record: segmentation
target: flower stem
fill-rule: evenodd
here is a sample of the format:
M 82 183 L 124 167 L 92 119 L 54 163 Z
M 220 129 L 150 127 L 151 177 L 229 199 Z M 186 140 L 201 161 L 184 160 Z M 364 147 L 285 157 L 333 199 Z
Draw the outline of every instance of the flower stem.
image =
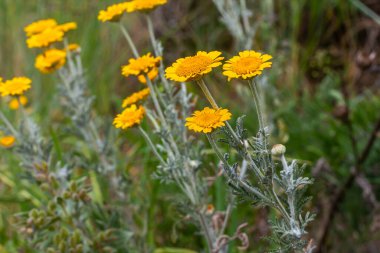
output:
M 121 22 L 119 22 L 119 25 L 121 30 L 129 45 L 132 51 L 135 58 L 138 58 L 139 56 L 139 54 L 135 46 L 133 41 L 128 32 L 125 28 Z
M 264 123 L 261 108 L 260 101 L 257 88 L 256 86 L 257 84 L 252 81 L 248 80 L 249 85 L 251 92 L 253 96 L 256 109 L 259 123 L 259 132 L 264 131 Z
M 138 128 L 142 134 L 144 138 L 152 149 L 152 150 L 157 157 L 160 161 L 162 165 L 166 165 L 166 163 L 163 159 L 162 157 L 158 152 L 156 148 L 151 140 L 149 136 L 143 129 L 139 124 Z
M 214 109 L 219 109 L 219 107 L 216 102 L 207 86 L 206 85 L 203 79 L 199 79 L 197 82 L 197 83 L 200 87 L 202 91 L 211 105 Z
M 216 102 L 207 86 L 206 85 L 203 79 L 199 79 L 197 82 L 198 86 L 199 85 L 207 99 L 213 108 L 214 109 L 219 109 L 219 107 Z M 228 129 L 237 143 L 241 144 L 241 142 L 237 135 L 230 124 L 227 122 L 226 121 L 226 125 Z
M 205 219 L 204 215 L 200 210 L 198 213 L 201 226 L 205 235 L 209 252 L 212 253 L 213 253 L 213 243 L 211 237 L 210 232 Z
M 18 137 L 19 135 L 18 133 L 13 126 L 1 111 L 0 112 L 0 117 L 1 119 L 7 127 L 12 133 L 14 136 Z

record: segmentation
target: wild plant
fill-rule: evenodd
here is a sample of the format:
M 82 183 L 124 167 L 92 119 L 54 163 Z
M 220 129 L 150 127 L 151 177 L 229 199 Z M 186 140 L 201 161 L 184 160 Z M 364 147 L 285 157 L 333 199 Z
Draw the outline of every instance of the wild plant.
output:
M 217 214 L 209 203 L 208 187 L 204 176 L 204 163 L 201 151 L 204 143 L 189 135 L 185 126 L 185 119 L 190 113 L 193 106 L 192 95 L 188 93 L 185 84 L 175 85 L 165 78 L 164 67 L 162 59 L 163 48 L 160 42 L 156 39 L 150 14 L 155 8 L 165 3 L 166 1 L 137 1 L 127 2 L 110 6 L 106 10 L 100 11 L 98 18 L 103 22 L 110 21 L 118 24 L 135 58 L 130 59 L 128 64 L 122 67 L 122 73 L 125 77 L 136 76 L 141 83 L 146 84 L 147 88 L 141 90 L 124 99 L 122 105 L 125 109 L 121 114 L 117 115 L 114 121 L 115 128 L 127 129 L 135 126 L 152 150 L 159 162 L 153 177 L 167 184 L 175 184 L 186 198 L 178 202 L 178 209 L 183 211 L 185 215 L 191 217 L 193 222 L 199 227 L 206 240 L 209 252 L 227 252 L 229 242 L 235 239 L 242 241 L 243 247 L 247 247 L 248 240 L 241 230 L 243 226 L 237 230 L 235 237 L 230 237 L 225 235 L 231 208 L 216 225 L 212 217 Z M 121 21 L 123 13 L 140 12 L 144 13 L 153 50 L 154 56 L 150 53 L 141 56 L 128 31 Z M 141 124 L 145 114 L 154 131 L 147 132 Z M 148 95 L 154 105 L 151 110 L 147 104 L 140 106 Z M 152 138 L 152 133 L 156 138 Z
M 307 185 L 313 183 L 310 179 L 302 176 L 304 167 L 298 167 L 296 161 L 288 162 L 285 157 L 286 147 L 280 144 L 275 145 L 269 151 L 269 130 L 266 126 L 262 114 L 260 96 L 254 78 L 262 73 L 265 68 L 271 67 L 270 55 L 258 53 L 252 50 L 246 50 L 226 61 L 223 66 L 224 74 L 229 80 L 234 79 L 246 80 L 250 88 L 255 106 L 259 125 L 259 130 L 256 136 L 249 136 L 243 124 L 244 116 L 239 117 L 236 122 L 236 128 L 232 127 L 228 122 L 232 115 L 227 109 L 220 108 L 204 81 L 203 76 L 211 72 L 213 68 L 220 66 L 223 59 L 220 52 L 199 52 L 194 56 L 179 59 L 170 67 L 166 69 L 166 76 L 170 79 L 176 81 L 195 81 L 199 86 L 212 107 L 207 107 L 200 111 L 196 111 L 193 116 L 186 119 L 186 126 L 193 131 L 205 133 L 208 140 L 217 155 L 223 164 L 225 174 L 228 179 L 228 183 L 235 195 L 240 199 L 249 201 L 258 206 L 268 206 L 282 214 L 279 218 L 271 220 L 272 234 L 269 238 L 275 248 L 272 252 L 303 251 L 307 243 L 301 238 L 307 233 L 306 227 L 313 217 L 309 212 L 302 214 L 302 208 L 309 198 L 302 197 Z M 233 159 L 233 154 L 221 151 L 218 143 L 224 143 L 240 157 L 240 162 Z M 276 159 L 282 163 L 278 173 Z M 305 250 L 312 251 L 312 246 Z

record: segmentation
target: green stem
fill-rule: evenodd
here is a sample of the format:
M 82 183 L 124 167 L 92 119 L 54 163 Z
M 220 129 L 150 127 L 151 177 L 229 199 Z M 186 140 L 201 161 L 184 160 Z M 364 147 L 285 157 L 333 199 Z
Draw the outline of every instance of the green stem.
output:
M 128 32 L 125 28 L 121 22 L 119 22 L 119 25 L 121 30 L 129 45 L 132 51 L 135 58 L 139 58 L 139 54 L 133 42 L 133 41 Z
M 210 253 L 213 253 L 213 243 L 211 237 L 210 232 L 205 219 L 204 215 L 203 215 L 200 210 L 198 214 L 199 216 L 201 226 L 206 238 L 208 249 Z
M 214 109 L 219 109 L 219 107 L 216 102 L 207 86 L 202 78 L 197 81 L 197 83 L 200 87 L 202 91 L 213 108 Z M 227 122 L 226 121 L 226 125 L 228 129 L 232 135 L 235 140 L 238 144 L 242 144 L 240 140 L 230 124 Z
M 246 190 L 257 196 L 259 198 L 267 202 L 267 203 L 271 203 L 273 202 L 261 193 L 255 189 L 246 184 L 245 182 L 239 179 L 235 179 L 233 180 L 237 180 L 240 185 Z M 215 142 L 210 134 L 206 134 L 207 138 L 208 138 L 209 142 L 220 160 L 224 163 L 225 166 L 229 166 L 227 161 L 219 150 L 215 143 Z
M 139 124 L 138 128 L 142 134 L 144 138 L 147 142 L 151 148 L 154 153 L 160 161 L 162 165 L 166 165 L 166 162 L 164 161 L 162 157 L 159 153 L 151 140 L 149 136 L 143 129 Z
M 19 135 L 18 133 L 13 126 L 1 111 L 0 112 L 0 117 L 1 119 L 7 127 L 12 133 L 15 137 L 18 137 Z
M 258 91 L 256 85 L 257 84 L 252 81 L 248 80 L 249 85 L 251 92 L 253 96 L 255 105 L 258 118 L 259 124 L 259 132 L 264 131 L 264 122 L 263 118 L 262 113 L 259 96 Z

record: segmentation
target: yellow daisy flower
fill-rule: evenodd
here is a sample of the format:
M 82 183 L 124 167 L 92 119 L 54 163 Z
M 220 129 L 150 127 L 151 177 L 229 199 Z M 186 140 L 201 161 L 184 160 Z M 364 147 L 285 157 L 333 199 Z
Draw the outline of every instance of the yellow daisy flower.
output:
M 134 104 L 129 107 L 126 108 L 122 113 L 117 115 L 113 122 L 113 125 L 117 128 L 126 129 L 138 124 L 140 124 L 143 118 L 145 113 L 145 109 L 143 106 L 139 106 L 139 108 Z
M 146 88 L 142 90 L 134 93 L 128 97 L 124 99 L 122 103 L 122 107 L 124 108 L 132 104 L 134 104 L 139 101 L 145 99 L 150 93 L 150 92 L 149 88 Z
M 223 66 L 223 71 L 224 69 L 223 75 L 227 76 L 229 81 L 234 78 L 250 79 L 256 76 L 261 74 L 263 69 L 271 67 L 272 63 L 267 61 L 273 58 L 267 54 L 263 54 L 256 52 L 252 50 L 247 50 L 239 53 L 239 55 L 233 57 L 226 62 Z
M 135 59 L 136 58 L 129 59 L 129 64 L 127 65 L 122 66 L 122 74 L 126 77 L 130 76 L 131 75 L 137 76 L 144 75 L 148 74 L 150 71 L 158 66 L 161 60 L 161 57 L 155 57 L 150 54 L 152 53 L 147 54 Z
M 121 3 L 108 6 L 106 10 L 101 10 L 98 15 L 98 20 L 105 22 L 109 21 L 112 22 L 118 22 L 123 14 L 125 13 L 127 6 L 128 3 L 127 2 L 125 3 Z
M 187 129 L 193 130 L 196 132 L 210 133 L 211 132 L 215 129 L 226 125 L 225 124 L 224 122 L 230 119 L 232 115 L 228 110 L 229 109 L 212 109 L 208 107 L 207 107 L 200 111 L 195 111 L 191 117 L 186 118 L 186 122 L 185 126 L 189 128 Z
M 43 73 L 51 73 L 60 68 L 65 64 L 66 60 L 66 53 L 64 50 L 56 49 L 48 49 L 43 53 L 39 55 L 36 57 L 35 66 L 37 69 Z
M 51 28 L 49 28 L 38 34 L 36 34 L 27 39 L 27 44 L 29 48 L 35 48 L 46 47 L 50 45 L 51 43 L 55 42 L 62 41 L 65 33 L 57 29 Z
M 20 100 L 22 106 L 25 106 L 26 105 L 28 101 L 27 97 L 23 96 L 20 96 L 18 100 L 18 98 L 12 98 L 8 104 L 9 108 L 13 110 L 17 110 L 19 107 L 20 106 L 19 101 Z
M 77 29 L 77 23 L 73 22 L 67 22 L 69 23 L 65 23 L 57 26 L 54 28 L 56 29 L 63 32 L 68 32 L 68 31 Z
M 154 68 L 150 71 L 149 71 L 147 75 L 150 80 L 152 81 L 157 77 L 159 72 L 158 73 L 158 68 Z M 146 84 L 146 76 L 144 75 L 139 75 L 138 78 L 139 82 L 145 84 Z
M 24 30 L 25 31 L 27 36 L 29 37 L 36 34 L 40 33 L 47 29 L 57 26 L 57 24 L 56 20 L 52 19 L 43 19 L 45 20 L 40 20 L 32 23 L 25 27 Z
M 0 84 L 0 92 L 1 96 L 14 95 L 20 95 L 24 93 L 24 91 L 25 91 L 31 88 L 31 82 L 32 82 L 29 78 L 23 77 L 15 77 L 14 79 L 8 80 L 3 83 Z
M 163 5 L 167 3 L 167 0 L 133 0 L 127 3 L 127 12 L 144 11 L 142 12 L 151 11 L 153 10 L 157 7 Z
M 225 58 L 220 56 L 222 52 L 216 51 L 208 52 L 200 51 L 194 56 L 192 56 L 178 59 L 178 60 L 165 70 L 166 74 L 166 78 L 175 81 L 180 82 L 184 82 L 196 80 L 208 73 L 212 71 L 212 68 L 222 65 L 221 61 Z
M 9 148 L 13 146 L 15 142 L 15 140 L 16 140 L 14 136 L 2 136 L 4 137 L 0 137 L 0 146 L 4 147 L 5 148 Z

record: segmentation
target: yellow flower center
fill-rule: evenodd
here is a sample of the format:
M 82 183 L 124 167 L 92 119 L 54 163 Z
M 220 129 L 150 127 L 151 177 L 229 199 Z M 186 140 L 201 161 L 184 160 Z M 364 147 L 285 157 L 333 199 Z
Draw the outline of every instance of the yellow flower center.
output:
M 213 125 L 216 123 L 220 122 L 221 116 L 220 114 L 212 113 L 204 113 L 202 114 L 197 116 L 197 124 L 202 127 L 208 127 Z
M 213 60 L 209 57 L 202 55 L 198 55 L 186 58 L 181 62 L 176 70 L 176 74 L 179 76 L 184 77 L 195 75 L 200 73 L 205 70 L 209 67 L 209 65 L 213 63 Z
M 245 57 L 238 60 L 238 61 L 232 64 L 233 71 L 239 75 L 244 74 L 250 73 L 255 71 L 258 70 L 262 63 L 262 61 L 260 58 L 254 57 Z

